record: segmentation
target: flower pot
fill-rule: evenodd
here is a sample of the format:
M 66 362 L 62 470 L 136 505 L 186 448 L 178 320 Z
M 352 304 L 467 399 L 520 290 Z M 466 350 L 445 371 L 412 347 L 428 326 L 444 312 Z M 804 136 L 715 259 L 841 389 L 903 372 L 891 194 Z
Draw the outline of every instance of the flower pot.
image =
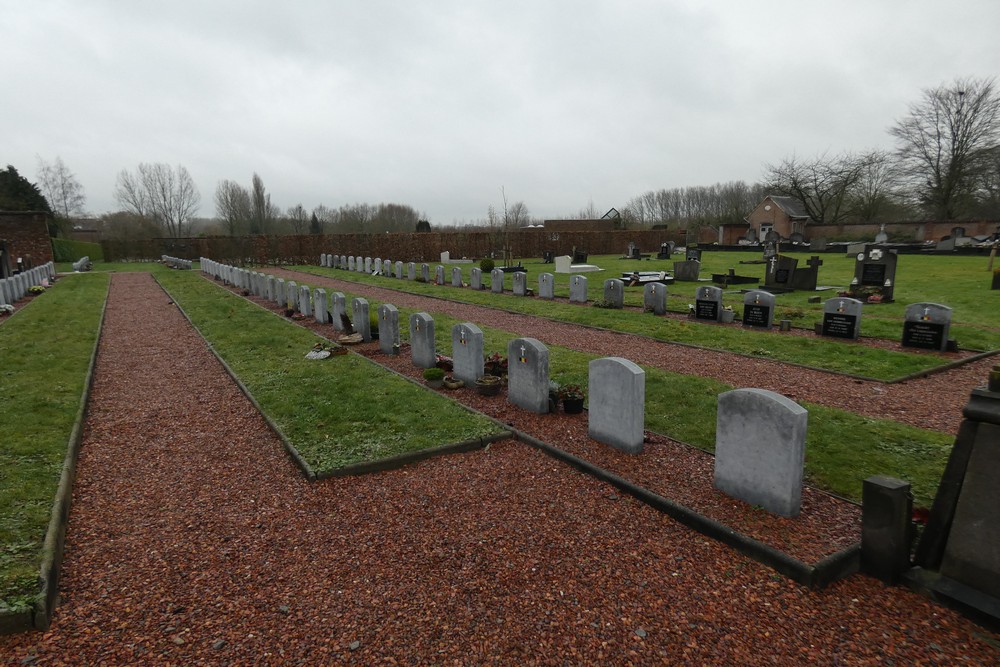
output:
M 451 377 L 446 377 L 443 381 L 444 386 L 446 389 L 453 390 L 460 388 L 464 386 L 464 382 L 459 379 Z
M 438 380 L 426 380 L 427 386 L 431 388 L 436 389 L 442 388 L 444 384 L 444 379 Z
M 735 313 L 731 310 L 722 310 L 720 314 L 720 321 L 723 323 L 731 323 L 734 321 L 734 317 Z
M 564 412 L 568 414 L 577 414 L 582 413 L 584 405 L 584 398 L 565 398 L 562 400 Z
M 486 375 L 476 380 L 475 384 L 476 390 L 480 395 L 489 396 L 494 396 L 498 394 L 502 386 L 499 376 Z

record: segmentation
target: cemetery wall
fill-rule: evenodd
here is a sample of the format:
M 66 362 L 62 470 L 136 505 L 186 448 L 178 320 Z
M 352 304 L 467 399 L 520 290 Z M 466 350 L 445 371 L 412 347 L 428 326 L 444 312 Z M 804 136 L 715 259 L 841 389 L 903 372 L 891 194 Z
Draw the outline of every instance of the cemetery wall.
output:
M 953 228 L 960 227 L 964 229 L 967 236 L 988 236 L 1000 232 L 1000 221 L 931 221 L 893 222 L 885 223 L 885 230 L 891 242 L 909 242 L 938 241 L 951 234 Z M 807 240 L 824 238 L 828 241 L 868 241 L 873 242 L 881 227 L 881 223 L 859 224 L 819 224 L 811 223 L 804 228 L 804 235 Z M 745 238 L 748 228 L 748 224 L 727 224 L 721 226 L 721 245 L 737 245 L 741 239 Z M 706 239 L 704 228 L 699 243 L 713 243 L 716 238 Z M 715 229 L 709 229 L 710 233 L 715 237 Z
M 30 255 L 33 266 L 38 266 L 54 260 L 53 252 L 48 229 L 48 214 L 41 212 L 0 212 L 0 240 L 6 241 L 12 267 L 17 258 Z
M 187 259 L 196 259 L 202 256 L 229 263 L 281 264 L 296 263 L 316 263 L 321 253 L 327 252 L 347 255 L 379 257 L 410 262 L 437 262 L 444 251 L 450 252 L 452 258 L 482 258 L 491 255 L 502 257 L 503 238 L 500 233 L 488 231 L 447 231 L 443 232 L 285 236 L 211 237 L 172 239 L 155 239 L 127 244 L 113 241 L 102 241 L 106 261 L 158 259 L 164 254 Z M 557 233 L 541 228 L 515 230 L 508 235 L 514 257 L 540 257 L 549 250 L 558 256 L 571 254 L 573 248 L 592 255 L 624 254 L 631 241 L 644 253 L 655 256 L 662 242 L 683 243 L 683 233 L 671 230 L 561 231 Z

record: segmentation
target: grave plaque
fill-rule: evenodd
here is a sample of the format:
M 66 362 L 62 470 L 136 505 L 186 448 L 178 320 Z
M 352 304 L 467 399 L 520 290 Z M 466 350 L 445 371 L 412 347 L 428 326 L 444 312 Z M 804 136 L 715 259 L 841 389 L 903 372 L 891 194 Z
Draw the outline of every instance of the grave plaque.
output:
M 435 284 L 443 286 L 445 281 L 444 266 L 442 265 L 437 265 L 435 268 Z
M 952 308 L 943 305 L 931 303 L 916 303 L 908 306 L 906 310 L 901 345 L 908 347 L 942 351 L 947 350 Z
M 518 338 L 508 342 L 508 401 L 523 408 L 539 414 L 547 413 L 549 409 L 549 358 L 548 349 L 540 342 L 533 338 Z
M 554 299 L 554 276 L 550 273 L 543 273 L 539 275 L 539 297 L 546 299 Z
M 430 268 L 428 264 L 422 263 L 420 267 L 420 281 L 426 283 L 430 282 Z
M 611 308 L 619 309 L 623 308 L 624 294 L 624 283 L 618 279 L 609 279 L 604 281 L 604 287 L 603 296 L 605 303 L 610 304 Z
M 771 328 L 773 323 L 773 316 L 775 301 L 774 295 L 761 290 L 752 290 L 744 296 L 743 326 L 766 328 Z
M 892 302 L 895 283 L 895 275 L 898 257 L 895 253 L 873 246 L 866 246 L 864 251 L 857 253 L 854 278 L 851 283 L 852 291 L 861 288 L 877 288 L 883 302 Z
M 452 287 L 462 287 L 463 283 L 462 268 L 455 266 L 457 267 L 452 267 L 451 276 Z
M 695 314 L 696 319 L 704 320 L 719 321 L 721 316 L 722 304 L 722 290 L 716 287 L 707 286 L 698 288 L 696 293 Z
M 526 296 L 527 292 L 527 272 L 515 272 L 512 277 L 512 283 L 513 281 L 512 290 L 515 296 Z
M 580 275 L 573 275 L 570 279 L 570 302 L 579 303 L 586 303 L 588 300 L 587 289 L 587 277 Z
M 504 279 L 505 273 L 499 267 L 492 270 L 490 275 L 491 279 L 491 291 L 494 293 L 502 293 L 504 290 Z
M 412 314 L 409 319 L 409 335 L 411 350 L 411 360 L 414 365 L 421 368 L 429 368 L 436 365 L 434 320 L 428 313 L 421 312 Z
M 394 306 L 390 304 L 382 304 L 377 309 L 379 325 L 379 344 L 380 350 L 383 354 L 392 355 L 399 354 L 400 348 L 400 337 L 399 316 L 398 309 Z
M 397 261 L 394 266 L 394 275 L 396 279 L 403 279 L 404 275 L 404 265 L 402 261 Z
M 768 267 L 765 277 L 765 286 L 787 288 L 791 285 L 798 263 L 797 259 L 783 255 L 775 255 L 770 258 L 767 263 Z
M 876 264 L 871 263 L 863 265 L 860 282 L 864 286 L 876 286 L 881 287 L 884 283 L 886 275 L 886 266 L 883 264 Z
M 483 333 L 479 327 L 471 323 L 463 323 L 452 326 L 452 340 L 453 376 L 472 386 L 476 380 L 484 375 L 483 338 Z
M 822 328 L 822 336 L 850 339 L 855 339 L 859 338 L 862 302 L 858 300 L 849 298 L 834 298 L 825 301 Z
M 470 285 L 471 289 L 476 290 L 482 290 L 482 270 L 477 267 L 472 267 L 470 274 Z

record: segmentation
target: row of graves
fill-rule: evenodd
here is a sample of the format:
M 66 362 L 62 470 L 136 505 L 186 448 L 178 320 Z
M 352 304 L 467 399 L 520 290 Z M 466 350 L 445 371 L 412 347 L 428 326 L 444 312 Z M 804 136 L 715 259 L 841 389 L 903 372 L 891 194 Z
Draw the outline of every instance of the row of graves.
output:
M 825 301 L 822 320 L 816 332 L 825 337 L 856 340 L 861 336 L 862 311 L 864 303 L 888 303 L 893 301 L 897 254 L 868 246 L 857 255 L 854 276 L 850 287 L 838 296 Z M 796 258 L 774 254 L 767 260 L 764 288 L 743 291 L 742 327 L 768 330 L 774 327 L 777 295 L 794 290 L 817 291 L 818 271 L 823 262 L 818 256 L 813 256 L 801 266 Z M 449 269 L 441 263 L 432 270 L 429 264 L 326 254 L 320 256 L 320 266 L 429 283 L 465 287 L 465 275 L 457 260 L 451 260 Z M 949 334 L 952 309 L 940 304 L 922 302 L 909 305 L 906 309 L 901 344 L 906 347 L 942 351 L 949 350 Z M 724 289 L 711 285 L 696 287 L 695 300 L 691 315 L 697 320 L 721 323 L 734 323 L 736 313 L 723 305 Z M 537 293 L 528 285 L 527 272 L 523 270 L 507 271 L 497 267 L 490 272 L 490 290 L 495 293 L 505 293 L 507 274 L 511 274 L 511 292 L 516 296 L 532 296 Z M 667 314 L 667 281 L 649 280 L 642 284 L 644 309 L 656 315 Z M 627 273 L 621 278 L 604 280 L 602 306 L 620 309 L 624 307 L 625 288 L 631 284 Z M 569 302 L 588 304 L 588 276 L 580 274 L 570 274 Z M 555 275 L 545 272 L 538 275 L 537 294 L 539 298 L 554 299 Z M 483 272 L 477 267 L 471 267 L 468 286 L 476 290 L 484 289 Z M 700 264 L 700 248 L 687 248 L 684 263 Z M 779 322 L 782 331 L 792 328 L 789 319 Z
M 7 278 L 0 279 L 0 306 L 13 306 L 18 301 L 26 296 L 31 288 L 37 286 L 48 286 L 55 277 L 56 273 L 54 263 L 50 261 L 45 264 L 35 267 L 23 269 Z
M 814 587 L 860 570 L 889 584 L 903 583 L 971 614 L 1000 623 L 1000 516 L 994 511 L 1000 482 L 1000 455 L 996 446 L 1000 433 L 1000 367 L 996 367 L 987 386 L 973 391 L 925 530 L 911 559 L 913 510 L 909 483 L 879 474 L 863 481 L 862 541 L 825 561 L 826 574 L 819 575 L 820 566 L 805 566 L 805 582 Z M 801 513 L 808 411 L 793 400 L 767 389 L 741 388 L 718 395 L 713 486 L 732 497 L 792 520 Z M 633 361 L 618 356 L 589 361 L 587 427 L 590 438 L 626 453 L 641 456 L 644 449 L 645 371 Z M 212 276 L 343 331 L 347 312 L 345 294 L 302 285 L 202 258 L 201 269 Z M 550 411 L 549 349 L 535 338 L 521 337 L 507 342 L 507 401 L 521 408 L 539 414 Z M 483 331 L 475 323 L 463 322 L 451 327 L 452 374 L 470 386 L 486 374 Z M 438 363 L 434 318 L 426 312 L 411 313 L 408 326 L 410 360 L 416 368 L 431 368 Z M 399 310 L 389 303 L 377 307 L 380 351 L 389 356 L 402 354 Z M 365 341 L 372 341 L 367 299 L 358 297 L 351 300 L 350 311 Z M 735 546 L 739 536 L 723 527 L 723 540 Z M 916 307 L 919 322 L 932 314 Z M 772 564 L 773 553 L 769 550 L 759 559 Z M 639 489 L 636 495 L 648 502 L 649 492 Z M 705 523 L 693 527 L 709 533 Z M 794 576 L 784 565 L 781 571 Z

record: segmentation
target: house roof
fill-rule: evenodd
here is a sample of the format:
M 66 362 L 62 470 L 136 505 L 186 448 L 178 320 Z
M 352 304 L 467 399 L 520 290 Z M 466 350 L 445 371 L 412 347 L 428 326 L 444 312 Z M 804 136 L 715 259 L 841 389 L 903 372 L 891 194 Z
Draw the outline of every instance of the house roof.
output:
M 768 198 L 782 209 L 785 214 L 794 219 L 809 219 L 810 215 L 806 211 L 802 203 L 793 197 L 768 195 Z

